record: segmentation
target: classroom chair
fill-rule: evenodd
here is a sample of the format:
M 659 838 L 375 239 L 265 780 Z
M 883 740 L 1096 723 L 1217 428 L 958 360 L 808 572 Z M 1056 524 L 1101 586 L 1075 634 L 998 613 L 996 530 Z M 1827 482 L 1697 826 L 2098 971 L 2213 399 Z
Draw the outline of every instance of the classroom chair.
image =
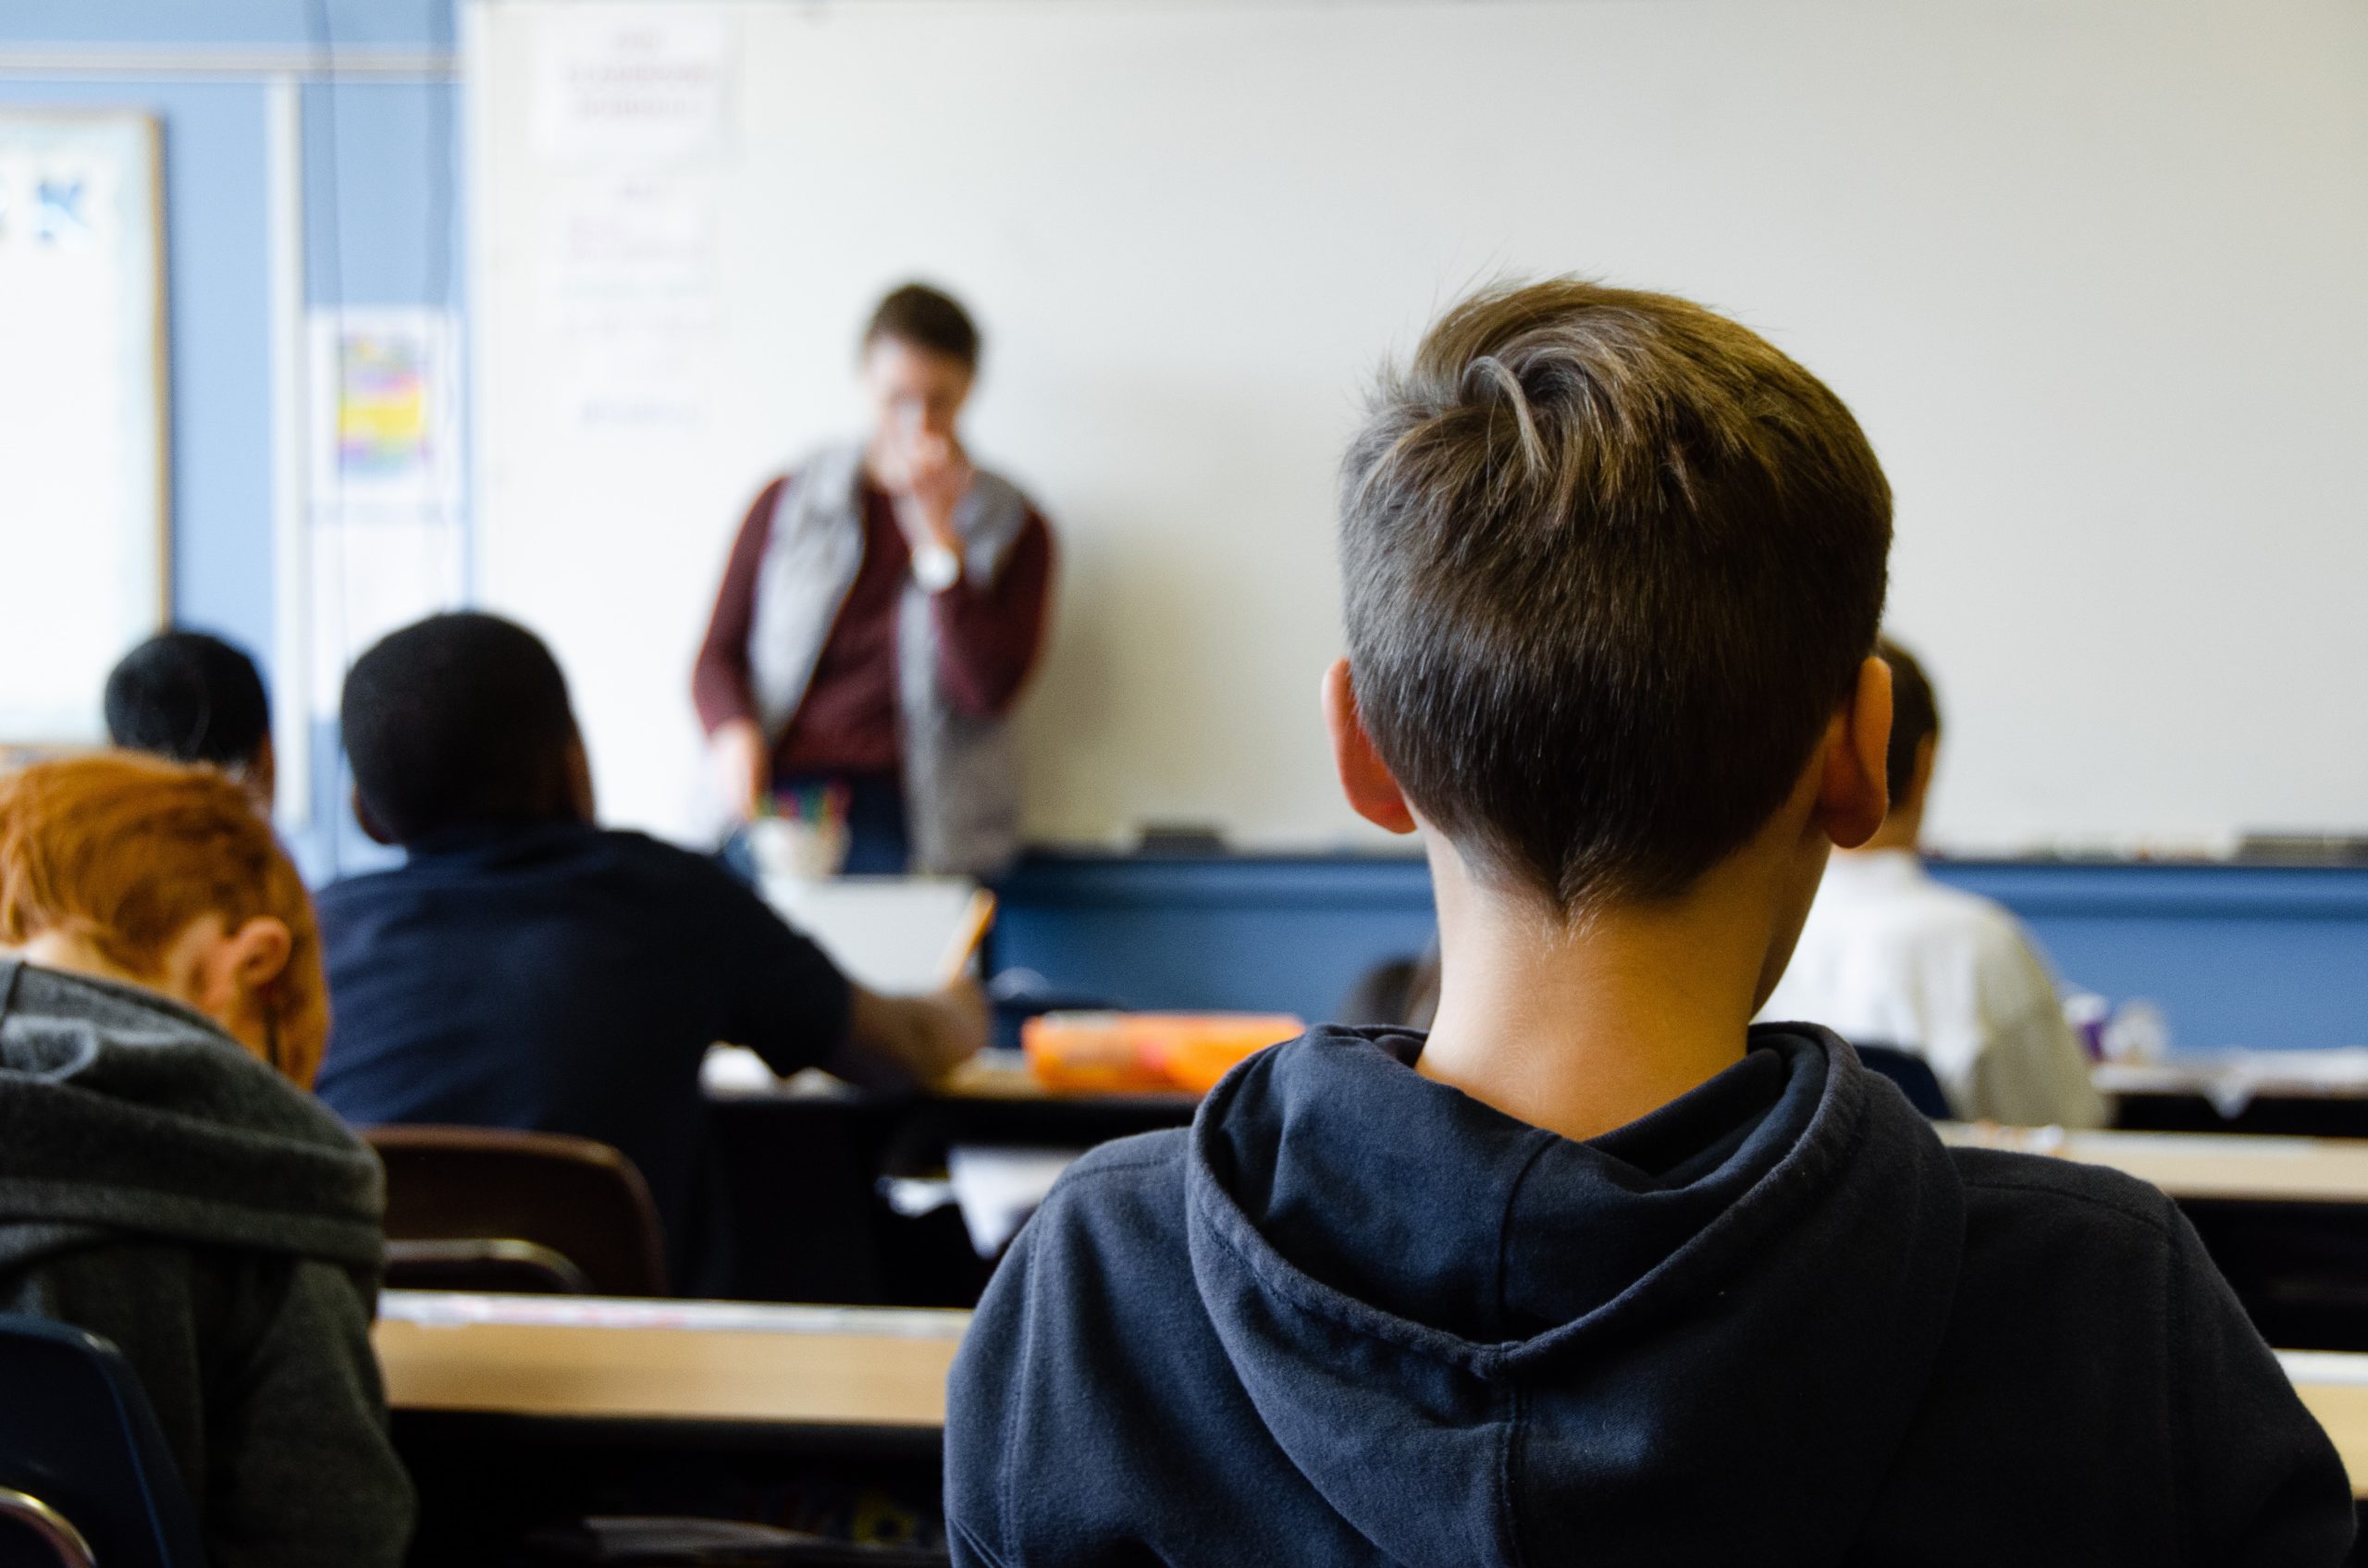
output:
M 655 1296 L 669 1294 L 661 1225 L 641 1174 L 622 1153 L 601 1142 L 561 1135 L 449 1126 L 383 1126 L 363 1133 L 386 1165 L 388 1288 Z
M 121 1352 L 106 1340 L 70 1326 L 23 1315 L 0 1313 L 0 1563 L 88 1568 L 204 1568 L 204 1559 L 191 1505 L 143 1389 Z
M 1901 1048 L 1880 1044 L 1857 1044 L 1855 1049 L 1863 1066 L 1893 1081 L 1918 1112 L 1933 1120 L 1951 1120 L 1955 1116 L 1938 1079 L 1926 1060 Z
M 1440 971 L 1436 945 L 1425 953 L 1388 959 L 1364 971 L 1340 1003 L 1332 1021 L 1354 1027 L 1387 1027 L 1427 1031 L 1437 1008 Z

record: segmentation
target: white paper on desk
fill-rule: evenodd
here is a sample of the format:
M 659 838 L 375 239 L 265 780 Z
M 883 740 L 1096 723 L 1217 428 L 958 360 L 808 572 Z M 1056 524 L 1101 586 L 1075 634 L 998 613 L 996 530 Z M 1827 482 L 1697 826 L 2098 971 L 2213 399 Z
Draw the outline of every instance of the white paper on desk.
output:
M 1063 1171 L 1084 1153 L 1084 1149 L 956 1145 L 948 1151 L 948 1178 L 975 1251 L 983 1258 L 995 1258 L 1044 1200 Z
M 932 991 L 943 985 L 949 951 L 962 933 L 977 883 L 963 878 L 859 877 L 816 880 L 767 877 L 761 885 L 765 898 L 793 925 L 809 936 L 852 979 L 876 992 L 894 994 Z
M 927 1308 L 879 1308 L 663 1300 L 401 1290 L 381 1292 L 379 1318 L 425 1327 L 458 1328 L 492 1325 L 549 1328 L 641 1329 L 930 1339 L 958 1339 L 970 1317 L 967 1312 Z

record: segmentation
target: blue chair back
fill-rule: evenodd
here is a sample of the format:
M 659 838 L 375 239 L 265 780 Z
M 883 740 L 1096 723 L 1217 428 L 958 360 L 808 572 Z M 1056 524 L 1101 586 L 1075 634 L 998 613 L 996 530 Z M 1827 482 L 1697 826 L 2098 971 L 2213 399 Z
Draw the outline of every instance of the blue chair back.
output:
M 0 1493 L 17 1493 L 15 1500 L 0 1496 L 0 1568 L 94 1562 L 104 1568 L 204 1568 L 204 1559 L 192 1509 L 144 1392 L 122 1353 L 104 1339 L 67 1325 L 22 1315 L 0 1314 Z
M 1855 1048 L 1864 1067 L 1892 1080 L 1917 1110 L 1931 1120 L 1949 1120 L 1955 1116 L 1938 1079 L 1925 1060 L 1901 1048 L 1878 1044 L 1858 1044 Z

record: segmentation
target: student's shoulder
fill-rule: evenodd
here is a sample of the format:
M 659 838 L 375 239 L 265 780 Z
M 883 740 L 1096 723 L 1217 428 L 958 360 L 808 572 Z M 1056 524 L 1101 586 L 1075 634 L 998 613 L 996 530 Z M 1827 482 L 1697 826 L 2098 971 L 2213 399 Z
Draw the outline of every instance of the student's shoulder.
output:
M 1953 1148 L 1950 1153 L 1966 1195 L 1969 1229 L 1993 1229 L 2025 1247 L 2083 1247 L 2103 1242 L 2147 1250 L 2175 1247 L 2182 1226 L 2175 1204 L 2159 1188 L 2118 1170 L 2041 1154 L 1982 1148 Z
M 1951 1317 L 1950 1343 L 1959 1397 L 1980 1406 L 2008 1367 L 2044 1379 L 2084 1378 L 2124 1389 L 2151 1388 L 2165 1369 L 2172 1321 L 2207 1285 L 2210 1267 L 2191 1229 L 2162 1191 L 2120 1172 L 2042 1155 L 1987 1150 L 1954 1150 L 1964 1198 L 1964 1229 Z
M 1042 1241 L 1049 1234 L 1067 1245 L 1084 1245 L 1094 1250 L 1134 1249 L 1170 1234 L 1182 1235 L 1189 1132 L 1180 1128 L 1135 1135 L 1098 1145 L 1071 1164 L 1051 1190 L 1033 1222 Z
M 1181 1197 L 1190 1133 L 1180 1127 L 1123 1137 L 1094 1146 L 1069 1166 L 1054 1187 L 1045 1206 L 1058 1204 L 1090 1210 L 1098 1205 L 1126 1204 L 1154 1197 Z
M 340 876 L 314 891 L 313 899 L 316 913 L 326 919 L 365 910 L 390 897 L 401 895 L 404 889 L 419 879 L 414 868 L 402 862 L 387 868 Z
M 1939 928 L 1987 955 L 2020 954 L 2029 951 L 2029 941 L 2020 921 L 2007 907 L 1984 895 L 1927 877 L 1920 882 L 1914 906 L 1917 916 L 1927 927 Z
M 761 904 L 755 892 L 726 870 L 712 855 L 698 852 L 632 829 L 600 829 L 595 841 L 599 858 L 626 873 L 708 897 L 737 904 Z

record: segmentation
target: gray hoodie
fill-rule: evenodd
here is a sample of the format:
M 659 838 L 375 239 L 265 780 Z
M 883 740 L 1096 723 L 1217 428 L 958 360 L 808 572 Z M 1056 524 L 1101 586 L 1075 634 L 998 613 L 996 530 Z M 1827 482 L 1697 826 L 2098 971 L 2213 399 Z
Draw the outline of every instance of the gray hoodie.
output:
M 383 1177 L 376 1157 L 329 1113 L 198 1015 L 137 989 L 58 973 L 0 954 L 0 1307 L 75 1324 L 116 1342 L 139 1374 L 178 1462 L 215 1565 L 389 1565 L 401 1562 L 412 1518 L 412 1488 L 388 1438 L 384 1398 L 368 1333 L 382 1252 Z

